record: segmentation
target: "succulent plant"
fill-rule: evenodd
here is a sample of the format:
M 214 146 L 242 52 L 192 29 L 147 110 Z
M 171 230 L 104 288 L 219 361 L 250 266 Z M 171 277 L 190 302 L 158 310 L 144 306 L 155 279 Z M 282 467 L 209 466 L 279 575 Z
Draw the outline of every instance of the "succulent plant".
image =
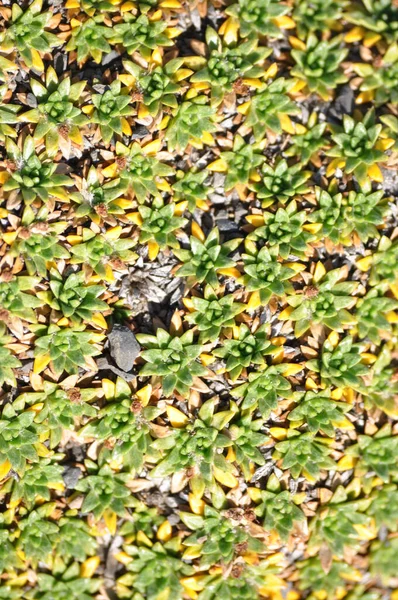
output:
M 205 281 L 215 289 L 219 286 L 218 274 L 234 267 L 236 262 L 227 256 L 238 247 L 241 241 L 239 237 L 220 244 L 220 235 L 218 229 L 213 229 L 205 239 L 201 240 L 193 236 L 190 237 L 190 250 L 184 249 L 176 249 L 172 252 L 184 263 L 177 271 L 179 277 L 188 277 L 195 283 L 201 283 Z
M 163 391 L 166 396 L 170 395 L 176 389 L 181 395 L 186 396 L 193 384 L 193 378 L 207 375 L 207 369 L 200 364 L 197 360 L 202 349 L 201 344 L 193 344 L 193 330 L 188 330 L 181 336 L 172 336 L 163 329 L 159 328 L 156 332 L 156 336 L 144 334 L 138 334 L 138 341 L 147 348 L 140 355 L 147 362 L 140 371 L 141 376 L 149 375 L 161 377 Z
M 0 35 L 0 51 L 9 54 L 15 50 L 27 66 L 38 72 L 42 72 L 45 68 L 40 54 L 51 51 L 53 47 L 62 45 L 62 41 L 54 34 L 46 30 L 49 28 L 52 15 L 52 11 L 42 12 L 43 0 L 33 0 L 24 12 L 18 4 L 12 4 L 11 17 L 9 27 L 5 28 Z

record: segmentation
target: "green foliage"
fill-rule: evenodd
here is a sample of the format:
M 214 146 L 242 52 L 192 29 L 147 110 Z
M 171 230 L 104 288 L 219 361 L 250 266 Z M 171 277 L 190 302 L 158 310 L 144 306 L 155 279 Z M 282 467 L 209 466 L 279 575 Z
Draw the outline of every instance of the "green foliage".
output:
M 130 388 L 124 380 L 118 377 L 116 381 L 114 397 L 108 396 L 106 405 L 96 414 L 96 418 L 83 427 L 79 434 L 83 437 L 93 437 L 105 443 L 103 454 L 109 450 L 112 459 L 117 460 L 122 456 L 124 465 L 137 471 L 141 468 L 151 443 L 151 423 L 164 409 L 151 406 L 144 407 L 137 401 L 132 401 Z
M 371 31 L 379 33 L 389 41 L 397 40 L 398 34 L 398 9 L 396 5 L 388 0 L 363 0 L 362 4 L 357 6 L 359 9 L 348 12 L 344 15 L 346 19 Z M 355 9 L 357 8 L 355 4 Z
M 15 50 L 23 61 L 28 67 L 40 72 L 43 70 L 43 64 L 40 58 L 39 54 L 51 51 L 51 49 L 62 44 L 61 40 L 55 35 L 46 30 L 49 26 L 49 22 L 52 16 L 52 12 L 42 12 L 43 0 L 34 0 L 25 11 L 16 3 L 12 3 L 12 9 L 11 20 L 9 26 L 3 30 L 0 36 L 0 51 L 8 54 Z
M 329 456 L 330 451 L 327 445 L 323 444 L 322 438 L 317 438 L 311 433 L 299 433 L 292 430 L 288 432 L 288 438 L 276 444 L 273 458 L 276 460 L 282 459 L 282 469 L 289 469 L 292 477 L 296 479 L 301 475 L 312 480 L 318 477 L 321 469 L 329 470 L 335 468 L 335 463 Z
M 335 144 L 326 154 L 331 157 L 344 159 L 345 163 L 345 172 L 354 174 L 360 184 L 366 181 L 367 172 L 370 167 L 386 160 L 387 158 L 384 152 L 376 147 L 379 139 L 382 128 L 382 124 L 375 124 L 374 112 L 370 109 L 363 118 L 362 122 L 357 122 L 350 116 L 346 114 L 343 117 L 343 124 L 342 131 L 332 134 L 332 139 Z
M 274 203 L 275 199 L 284 204 L 291 199 L 309 192 L 310 189 L 306 183 L 311 174 L 309 171 L 302 171 L 302 167 L 299 163 L 289 167 L 286 160 L 282 159 L 276 164 L 274 168 L 267 164 L 263 164 L 261 171 L 261 181 L 250 186 L 256 193 L 257 197 L 262 200 L 262 206 L 265 208 Z
M 392 538 L 385 541 L 374 542 L 371 547 L 370 562 L 370 570 L 373 575 L 378 576 L 385 585 L 388 585 L 389 581 L 396 576 L 396 570 L 394 565 L 395 561 L 396 553 L 398 549 L 398 538 Z
M 59 444 L 64 430 L 73 431 L 76 421 L 85 416 L 92 417 L 96 415 L 96 409 L 89 403 L 98 396 L 95 388 L 86 388 L 82 389 L 76 388 L 65 390 L 50 382 L 44 381 L 42 391 L 23 393 L 17 399 L 33 406 L 38 404 L 42 407 L 35 417 L 34 422 L 39 424 L 43 424 L 43 429 L 49 432 L 50 447 L 53 448 Z
M 242 372 L 242 370 L 247 368 L 252 365 L 258 365 L 263 367 L 267 364 L 264 359 L 265 356 L 274 354 L 279 348 L 273 345 L 268 339 L 269 329 L 267 326 L 262 326 L 252 332 L 247 325 L 241 324 L 233 339 L 226 339 L 222 348 L 217 348 L 212 352 L 217 357 L 226 359 L 226 369 L 232 381 L 238 379 Z
M 361 464 L 368 470 L 372 471 L 386 483 L 390 483 L 391 477 L 396 477 L 398 471 L 395 458 L 398 447 L 398 436 L 390 436 L 382 428 L 374 438 L 366 435 L 358 435 L 358 443 L 354 447 L 350 448 L 350 452 L 355 456 L 359 456 Z
M 177 230 L 185 226 L 188 220 L 174 215 L 175 207 L 174 203 L 164 205 L 163 199 L 155 198 L 152 203 L 151 207 L 145 206 L 139 206 L 138 210 L 142 220 L 140 227 L 140 233 L 139 242 L 143 244 L 149 241 L 155 241 L 162 251 L 166 248 L 179 248 L 179 243 L 174 233 Z
M 264 246 L 259 250 L 250 243 L 245 242 L 245 248 L 248 254 L 242 254 L 244 275 L 239 280 L 245 287 L 248 292 L 258 292 L 260 301 L 264 305 L 268 303 L 272 295 L 279 296 L 284 296 L 287 291 L 292 292 L 291 286 L 287 281 L 295 275 L 295 271 L 277 260 L 277 251 L 275 247 L 269 249 Z
M 280 77 L 266 86 L 262 86 L 251 100 L 248 112 L 245 121 L 245 125 L 251 127 L 256 141 L 262 140 L 268 129 L 275 133 L 281 134 L 282 130 L 279 115 L 296 115 L 299 111 L 297 105 L 289 98 L 288 94 L 292 86 L 292 82 Z
M 218 338 L 221 332 L 225 328 L 235 326 L 235 317 L 245 309 L 245 304 L 234 302 L 235 297 L 231 294 L 223 296 L 219 298 L 211 286 L 207 285 L 204 291 L 204 298 L 192 297 L 192 305 L 194 310 L 185 317 L 186 321 L 197 326 L 199 332 L 199 342 L 214 341 Z
M 171 550 L 158 542 L 150 548 L 140 547 L 130 545 L 125 547 L 127 552 L 134 559 L 127 565 L 128 573 L 118 580 L 125 586 L 129 586 L 128 595 L 122 597 L 134 598 L 134 600 L 157 600 L 162 593 L 166 598 L 166 594 L 174 600 L 182 600 L 183 596 L 183 588 L 179 581 L 182 576 L 187 576 L 192 574 L 192 567 L 184 562 L 178 557 L 174 556 Z
M 195 73 L 189 80 L 194 83 L 208 83 L 211 88 L 212 98 L 212 103 L 217 106 L 222 101 L 225 94 L 232 91 L 234 82 L 243 77 L 248 78 L 255 78 L 263 75 L 264 71 L 261 65 L 265 59 L 271 52 L 268 48 L 262 47 L 258 47 L 258 41 L 255 35 L 251 35 L 244 41 L 234 47 L 228 47 L 213 28 L 209 27 L 206 30 L 206 41 L 209 52 L 209 56 L 205 66 Z
M 319 40 L 315 34 L 310 33 L 306 40 L 306 50 L 292 49 L 291 54 L 296 63 L 290 74 L 305 81 L 310 91 L 318 93 L 323 98 L 328 99 L 331 90 L 335 88 L 340 84 L 346 82 L 347 78 L 341 70 L 341 64 L 348 54 L 348 50 L 341 45 L 342 39 L 338 36 L 329 40 Z
M 208 174 L 206 170 L 197 172 L 193 171 L 189 171 L 185 173 L 178 170 L 176 174 L 177 180 L 172 187 L 175 194 L 176 200 L 188 201 L 188 210 L 192 213 L 195 209 L 198 201 L 205 201 L 207 197 L 213 190 L 213 188 L 205 184 L 206 179 L 208 178 Z
M 37 359 L 45 357 L 50 360 L 52 369 L 56 374 L 60 375 L 65 371 L 70 374 L 78 372 L 79 367 L 88 370 L 90 368 L 87 363 L 88 358 L 99 354 L 100 352 L 93 342 L 96 341 L 93 333 L 88 331 L 84 331 L 84 327 L 77 326 L 73 329 L 62 329 L 56 325 L 51 325 L 47 328 L 41 326 L 36 332 L 37 338 L 35 342 L 35 349 L 34 354 Z
M 198 600 L 215 600 L 221 597 L 227 600 L 251 600 L 260 594 L 262 589 L 272 585 L 273 577 L 273 569 L 267 560 L 260 560 L 258 564 L 250 565 L 246 564 L 242 559 L 235 562 L 230 573 L 226 576 L 222 573 L 210 574 L 204 578 L 204 589 L 199 593 Z
M 359 285 L 355 282 L 351 282 L 341 281 L 341 269 L 335 269 L 330 271 L 320 280 L 311 284 L 304 289 L 302 294 L 295 294 L 286 298 L 287 303 L 293 310 L 288 314 L 287 318 L 295 322 L 295 334 L 298 338 L 305 333 L 313 324 L 322 324 L 330 329 L 341 332 L 345 329 L 343 328 L 355 322 L 355 317 L 346 309 L 353 306 L 356 300 L 353 295 Z
M 276 477 L 273 473 L 268 480 L 266 489 L 260 491 L 259 503 L 255 509 L 256 515 L 262 518 L 264 527 L 267 531 L 274 530 L 278 532 L 282 540 L 287 540 L 291 531 L 297 522 L 304 520 L 304 514 L 296 504 L 294 500 L 294 496 L 287 490 L 282 490 Z
M 240 33 L 242 37 L 246 37 L 253 33 L 263 36 L 268 36 L 272 38 L 277 38 L 282 36 L 280 29 L 273 20 L 278 17 L 285 15 L 290 11 L 290 7 L 275 0 L 262 0 L 258 1 L 254 0 L 238 0 L 238 2 L 231 5 L 226 11 L 227 14 L 236 18 L 240 25 Z
M 70 254 L 65 247 L 58 243 L 58 237 L 55 233 L 49 232 L 44 236 L 40 233 L 32 233 L 28 230 L 23 230 L 23 237 L 16 240 L 11 249 L 11 254 L 14 256 L 22 255 L 24 259 L 28 271 L 30 275 L 37 274 L 42 277 L 46 276 L 48 264 L 58 259 L 70 258 Z
M 397 44 L 393 43 L 387 50 L 383 57 L 383 64 L 377 68 L 370 64 L 358 65 L 356 69 L 359 75 L 364 77 L 360 90 L 366 93 L 369 91 L 373 92 L 374 98 L 376 105 L 384 104 L 388 102 L 397 102 L 398 98 L 397 88 L 398 78 L 398 51 Z
M 81 577 L 78 563 L 74 563 L 64 571 L 61 575 L 59 574 L 55 577 L 51 575 L 44 573 L 39 574 L 37 591 L 33 595 L 29 595 L 29 599 L 52 600 L 92 600 L 94 593 L 98 591 L 102 583 L 100 579 Z
M 369 280 L 371 286 L 381 285 L 383 289 L 386 284 L 393 284 L 396 280 L 396 267 L 398 255 L 398 244 L 392 242 L 387 237 L 382 237 L 376 252 L 372 255 L 372 267 Z
M 109 88 L 102 94 L 93 94 L 91 98 L 95 108 L 91 117 L 91 121 L 98 124 L 100 129 L 102 139 L 107 144 L 111 141 L 113 134 L 123 135 L 123 120 L 128 116 L 133 114 L 133 110 L 129 105 L 131 99 L 127 93 L 127 88 L 122 89 L 120 80 L 116 79 L 110 84 Z
M 81 509 L 84 514 L 92 513 L 98 520 L 108 508 L 113 511 L 118 515 L 122 517 L 125 513 L 125 508 L 129 506 L 131 493 L 126 484 L 128 480 L 128 474 L 122 473 L 116 473 L 107 465 L 99 467 L 90 461 L 86 461 L 90 474 L 79 480 L 75 487 L 76 490 L 86 494 Z
M 3 186 L 5 191 L 19 190 L 25 203 L 30 204 L 38 197 L 44 202 L 48 201 L 49 197 L 53 196 L 57 198 L 64 199 L 66 194 L 65 187 L 71 187 L 73 184 L 73 180 L 67 176 L 56 173 L 57 168 L 57 164 L 49 161 L 42 155 L 38 156 L 35 150 L 35 144 L 34 140 L 31 136 L 27 136 L 24 142 L 22 152 L 15 143 L 8 137 L 6 144 L 7 153 L 9 158 L 15 165 L 15 170 L 13 169 L 10 177 Z
M 13 341 L 12 337 L 6 334 L 6 327 L 4 323 L 0 323 L 0 383 L 1 387 L 5 383 L 14 387 L 16 387 L 16 379 L 13 370 L 15 368 L 21 367 L 22 365 L 18 358 L 13 355 L 10 349 L 5 346 Z
M 259 152 L 256 152 L 256 148 L 251 145 L 247 145 L 244 139 L 237 134 L 235 137 L 232 151 L 222 152 L 220 156 L 221 160 L 227 165 L 227 173 L 225 183 L 225 192 L 229 191 L 239 184 L 244 185 L 248 184 L 252 172 L 263 162 L 264 158 Z
M 218 229 L 216 228 L 211 231 L 206 239 L 202 241 L 193 236 L 190 237 L 190 250 L 184 249 L 173 250 L 176 257 L 184 263 L 176 272 L 179 277 L 189 277 L 193 283 L 201 283 L 205 281 L 215 289 L 219 288 L 218 271 L 222 269 L 228 269 L 235 266 L 235 261 L 227 256 L 239 246 L 241 239 L 236 238 L 222 244 L 220 244 L 220 235 Z
M 83 561 L 89 556 L 94 555 L 97 548 L 97 543 L 95 538 L 90 533 L 89 527 L 86 524 L 80 517 L 62 517 L 58 523 L 59 527 L 56 546 L 56 554 L 64 559 L 68 559 L 72 558 L 76 560 Z
M 165 47 L 173 45 L 173 42 L 166 36 L 167 24 L 164 20 L 155 21 L 151 21 L 146 15 L 142 14 L 137 18 L 128 12 L 124 13 L 123 22 L 114 26 L 113 30 L 112 41 L 113 44 L 121 44 L 128 54 L 132 55 L 135 52 L 139 51 L 143 57 L 148 59 L 151 55 L 152 51 L 159 47 Z
M 359 299 L 356 309 L 356 314 L 358 335 L 361 339 L 368 338 L 372 341 L 377 344 L 380 338 L 380 333 L 391 333 L 392 327 L 388 320 L 388 312 L 398 309 L 398 301 L 394 299 L 383 296 L 377 289 L 371 289 L 364 297 Z
M 267 436 L 259 432 L 263 427 L 263 419 L 253 419 L 252 413 L 248 412 L 240 418 L 232 422 L 229 428 L 228 432 L 233 442 L 233 447 L 236 457 L 236 462 L 240 467 L 246 480 L 250 480 L 252 476 L 251 467 L 252 463 L 261 466 L 265 464 L 265 460 L 260 450 L 261 446 L 265 444 L 268 440 Z
M 232 389 L 231 393 L 233 397 L 243 397 L 242 409 L 249 409 L 258 408 L 263 418 L 268 418 L 270 412 L 278 407 L 278 398 L 290 398 L 292 394 L 290 382 L 282 375 L 289 365 L 282 364 L 269 367 L 262 370 L 251 372 L 248 376 L 248 381 Z
M 221 432 L 234 415 L 237 407 L 232 402 L 229 410 L 214 413 L 216 402 L 213 398 L 205 402 L 200 409 L 195 421 L 186 425 L 185 429 L 173 429 L 167 437 L 157 439 L 153 444 L 154 448 L 164 453 L 164 457 L 151 473 L 151 477 L 162 477 L 188 469 L 193 472 L 190 483 L 195 494 L 199 496 L 203 495 L 205 489 L 209 489 L 212 494 L 213 505 L 218 509 L 222 506 L 225 499 L 224 494 L 214 479 L 214 468 L 218 469 L 219 472 L 231 474 L 233 468 L 220 452 L 224 448 L 231 446 L 233 442 L 228 436 Z
M 103 24 L 105 18 L 101 15 L 97 15 L 72 28 L 72 34 L 66 46 L 66 51 L 77 51 L 77 63 L 83 63 L 91 57 L 96 63 L 100 63 L 102 58 L 102 53 L 108 53 L 112 50 L 109 41 L 114 35 L 113 29 Z
M 189 513 L 180 513 L 181 520 L 193 533 L 184 539 L 183 545 L 189 548 L 193 548 L 200 553 L 200 568 L 207 569 L 216 563 L 228 564 L 232 561 L 235 555 L 239 555 L 242 551 L 247 552 L 261 552 L 263 545 L 260 541 L 249 534 L 239 522 L 238 516 L 234 517 L 233 511 L 225 511 L 221 514 L 216 510 L 206 505 L 203 516 L 196 515 Z
M 199 96 L 193 101 L 185 101 L 179 105 L 177 112 L 170 122 L 165 136 L 168 143 L 168 148 L 171 153 L 176 149 L 179 153 L 183 153 L 189 144 L 196 145 L 200 144 L 204 135 L 209 134 L 217 130 L 214 120 L 215 114 L 215 110 L 206 104 L 207 100 L 206 96 Z
M 345 336 L 335 348 L 328 339 L 326 340 L 322 348 L 321 358 L 307 361 L 307 367 L 315 372 L 319 372 L 322 382 L 328 385 L 332 384 L 338 387 L 348 386 L 362 393 L 366 394 L 366 389 L 361 378 L 364 375 L 368 372 L 368 367 L 361 363 L 361 345 L 353 343 L 353 337 Z
M 14 315 L 30 322 L 35 322 L 36 320 L 34 309 L 41 305 L 40 300 L 36 297 L 25 292 L 32 290 L 36 287 L 40 280 L 37 278 L 25 276 L 17 276 L 8 281 L 0 282 L 0 304 L 2 309 Z
M 294 428 L 306 424 L 310 432 L 316 434 L 321 431 L 332 438 L 335 434 L 335 427 L 340 427 L 344 428 L 346 421 L 343 414 L 351 409 L 350 405 L 346 403 L 333 400 L 330 394 L 330 390 L 326 390 L 316 393 L 309 391 L 302 395 L 299 405 L 289 413 L 288 418 Z
M 311 523 L 311 540 L 310 547 L 318 548 L 320 546 L 325 545 L 329 548 L 333 555 L 339 558 L 343 558 L 345 547 L 357 546 L 360 538 L 355 526 L 369 526 L 369 518 L 361 512 L 368 501 L 337 501 L 333 498 L 340 494 L 344 497 L 347 495 L 341 485 L 336 491 L 331 501 L 326 509 L 320 510 Z
M 49 285 L 51 292 L 38 292 L 38 297 L 49 305 L 53 309 L 59 311 L 74 324 L 80 323 L 83 320 L 91 321 L 94 311 L 103 311 L 108 309 L 107 303 L 97 298 L 104 293 L 105 289 L 99 285 L 85 285 L 85 277 L 83 272 L 72 273 L 64 279 L 56 269 L 51 269 Z
M 264 225 L 255 229 L 246 239 L 256 241 L 260 241 L 277 248 L 278 255 L 285 259 L 292 255 L 304 258 L 308 247 L 308 243 L 316 237 L 304 228 L 307 216 L 305 211 L 299 211 L 297 201 L 293 200 L 284 208 L 278 208 L 275 213 L 267 211 L 263 211 Z
M 32 559 L 34 565 L 39 561 L 44 562 L 48 561 L 53 550 L 59 531 L 58 525 L 54 522 L 48 519 L 49 513 L 55 508 L 54 504 L 48 503 L 42 505 L 28 513 L 26 517 L 21 520 L 18 525 L 21 532 L 18 542 L 17 547 L 22 550 L 28 558 Z
M 311 592 L 325 591 L 332 599 L 338 587 L 344 588 L 346 584 L 355 574 L 355 569 L 345 562 L 332 561 L 330 567 L 326 572 L 318 556 L 304 560 L 300 565 L 300 572 L 299 589 Z
M 39 441 L 38 428 L 34 423 L 35 412 L 24 410 L 24 406 L 23 402 L 14 401 L 16 402 L 7 404 L 3 407 L 0 422 L 0 452 L 1 462 L 8 460 L 11 466 L 18 474 L 22 475 L 26 467 L 27 461 L 34 462 L 38 460 L 37 445 Z
M 123 191 L 130 189 L 133 191 L 139 203 L 143 204 L 149 195 L 158 197 L 159 193 L 156 184 L 158 177 L 172 176 L 174 173 L 174 169 L 167 165 L 150 156 L 145 155 L 138 143 L 135 142 L 128 148 L 119 144 L 119 155 L 126 160 L 126 166 L 120 171 L 120 180 Z
M 51 497 L 51 491 L 52 487 L 58 486 L 59 490 L 63 488 L 63 482 L 62 477 L 63 467 L 56 464 L 51 464 L 51 459 L 40 459 L 40 461 L 29 466 L 24 472 L 21 478 L 17 481 L 13 482 L 11 498 L 11 502 L 17 503 L 22 500 L 28 508 L 32 508 L 38 496 L 46 501 L 50 501 Z
M 26 112 L 20 116 L 20 120 L 35 124 L 33 139 L 38 142 L 41 138 L 45 138 L 46 151 L 49 156 L 57 153 L 59 144 L 59 137 L 66 133 L 76 139 L 80 137 L 80 130 L 89 122 L 77 105 L 81 95 L 86 86 L 86 82 L 77 82 L 72 84 L 70 77 L 65 77 L 60 83 L 54 69 L 50 67 L 47 71 L 45 85 L 32 78 L 29 85 L 37 102 L 37 107 Z
M 309 128 L 304 134 L 297 134 L 291 137 L 291 146 L 286 150 L 285 154 L 288 156 L 294 156 L 299 160 L 301 164 L 306 165 L 314 156 L 316 157 L 320 149 L 321 149 L 325 146 L 326 142 L 325 138 L 323 136 L 326 129 L 326 123 L 318 123 Z
M 369 238 L 379 237 L 378 226 L 383 224 L 387 208 L 385 203 L 381 203 L 384 195 L 382 190 L 368 194 L 352 190 L 346 196 L 340 193 L 332 195 L 317 186 L 316 193 L 319 209 L 309 215 L 310 222 L 322 224 L 321 234 L 336 243 L 350 244 L 353 232 L 364 242 L 368 242 Z
M 303 38 L 308 32 L 327 31 L 337 22 L 342 18 L 342 13 L 348 4 L 348 0 L 295 0 L 295 7 L 292 15 L 297 24 L 297 28 L 300 38 Z
M 398 499 L 398 491 L 395 484 L 382 486 L 383 488 L 375 490 L 371 498 L 371 503 L 367 510 L 367 514 L 375 519 L 377 527 L 385 526 L 389 530 L 395 533 L 398 529 L 398 524 L 395 517 L 395 509 Z
M 174 389 L 183 396 L 187 396 L 194 382 L 194 377 L 200 377 L 207 374 L 207 369 L 200 364 L 197 360 L 202 350 L 201 344 L 193 344 L 193 330 L 188 330 L 181 336 L 172 336 L 163 329 L 159 328 L 155 335 L 139 334 L 136 339 L 147 348 L 140 355 L 147 362 L 140 371 L 140 376 L 153 375 L 161 377 L 163 392 L 166 396 L 170 396 Z
M 118 183 L 113 181 L 103 184 L 101 182 L 96 168 L 92 165 L 87 173 L 87 177 L 82 179 L 79 187 L 79 191 L 70 193 L 71 199 L 79 205 L 75 209 L 74 213 L 77 218 L 87 216 L 94 220 L 98 215 L 103 216 L 123 214 L 124 210 L 119 205 L 117 201 L 122 195 L 123 191 Z
M 172 59 L 163 67 L 158 65 L 149 72 L 130 61 L 124 61 L 124 66 L 128 73 L 132 74 L 137 79 L 136 86 L 137 93 L 142 94 L 142 100 L 144 105 L 152 116 L 156 116 L 163 107 L 178 108 L 178 104 L 176 95 L 180 93 L 181 86 L 176 75 L 183 64 L 183 59 Z
M 126 262 L 133 262 L 137 256 L 131 249 L 137 244 L 134 239 L 128 238 L 116 239 L 111 236 L 101 235 L 96 235 L 91 229 L 85 228 L 83 231 L 83 242 L 76 245 L 71 248 L 72 258 L 69 264 L 79 264 L 88 263 L 95 272 L 103 278 L 109 277 L 109 268 L 107 272 L 108 263 L 115 259 Z

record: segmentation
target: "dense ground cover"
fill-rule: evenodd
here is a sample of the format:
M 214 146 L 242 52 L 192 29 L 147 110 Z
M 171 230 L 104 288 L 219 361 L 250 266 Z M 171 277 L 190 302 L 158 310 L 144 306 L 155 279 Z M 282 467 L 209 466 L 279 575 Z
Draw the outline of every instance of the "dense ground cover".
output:
M 237 2 L 161 0 L 34 0 L 30 2 L 0 2 L 0 536 L 0 598 L 35 600 L 259 600 L 397 600 L 398 504 L 397 308 L 398 4 L 393 0 L 241 0 Z

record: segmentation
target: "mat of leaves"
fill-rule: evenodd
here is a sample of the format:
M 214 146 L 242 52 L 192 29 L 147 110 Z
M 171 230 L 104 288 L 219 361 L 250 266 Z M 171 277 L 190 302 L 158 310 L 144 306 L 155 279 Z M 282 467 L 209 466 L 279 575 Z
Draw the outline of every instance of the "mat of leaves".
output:
M 2 0 L 0 7 L 0 447 L 0 598 L 34 600 L 343 600 L 398 600 L 397 556 L 398 550 L 398 227 L 398 3 L 394 0 Z

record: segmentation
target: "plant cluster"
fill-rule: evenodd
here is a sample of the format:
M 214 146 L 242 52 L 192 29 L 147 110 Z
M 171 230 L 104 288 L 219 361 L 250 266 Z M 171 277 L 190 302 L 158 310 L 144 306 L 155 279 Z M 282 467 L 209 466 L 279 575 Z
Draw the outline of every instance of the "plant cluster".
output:
M 2 3 L 0 17 L 0 598 L 31 600 L 325 600 L 398 600 L 396 575 L 398 484 L 398 265 L 396 168 L 398 157 L 398 6 L 393 0 L 231 0 L 226 3 L 171 0 L 28 0 Z

